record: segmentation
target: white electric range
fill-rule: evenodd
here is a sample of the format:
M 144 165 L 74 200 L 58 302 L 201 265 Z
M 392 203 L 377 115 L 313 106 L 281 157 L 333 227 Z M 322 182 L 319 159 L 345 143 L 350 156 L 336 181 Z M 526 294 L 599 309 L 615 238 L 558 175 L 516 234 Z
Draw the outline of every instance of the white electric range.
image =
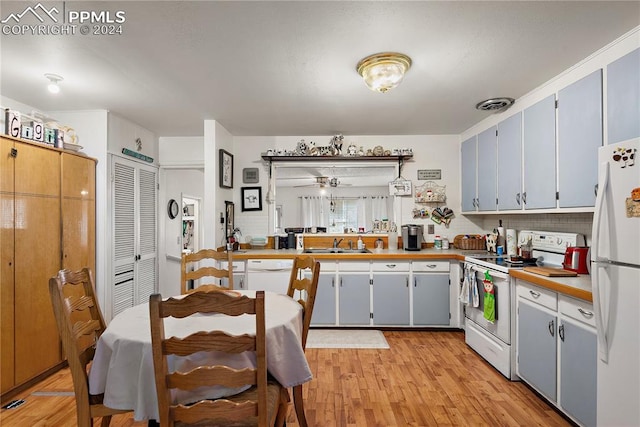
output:
M 506 377 L 512 380 L 518 380 L 516 373 L 516 346 L 515 281 L 509 274 L 510 269 L 521 269 L 528 265 L 543 265 L 551 267 L 561 267 L 564 257 L 565 249 L 569 246 L 585 246 L 585 237 L 581 234 L 537 231 L 519 231 L 518 236 L 519 245 L 525 245 L 529 240 L 532 244 L 532 256 L 536 261 L 520 262 L 511 262 L 507 255 L 498 256 L 494 253 L 480 252 L 465 256 L 462 278 L 460 298 L 464 305 L 465 321 L 465 342 Z M 495 319 L 491 322 L 484 317 L 484 292 L 483 281 L 488 273 L 492 281 L 495 293 Z

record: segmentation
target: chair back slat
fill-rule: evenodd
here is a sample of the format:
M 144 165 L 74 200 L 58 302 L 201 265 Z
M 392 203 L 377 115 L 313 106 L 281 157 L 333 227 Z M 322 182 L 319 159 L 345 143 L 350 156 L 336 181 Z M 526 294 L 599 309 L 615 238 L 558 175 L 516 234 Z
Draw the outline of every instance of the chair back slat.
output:
M 164 355 L 171 355 L 186 356 L 201 351 L 221 351 L 229 353 L 240 353 L 246 351 L 255 351 L 255 336 L 247 335 L 236 336 L 233 340 L 229 340 L 230 335 L 220 331 L 207 332 L 201 331 L 182 339 L 174 337 L 165 340 L 162 349 Z
M 226 366 L 219 365 L 215 366 L 200 366 L 186 373 L 178 372 L 171 373 L 167 377 L 167 386 L 170 388 L 176 388 L 184 390 L 190 390 L 201 386 L 202 382 L 212 383 L 221 385 L 231 388 L 238 388 L 248 384 L 255 384 L 257 380 L 257 369 L 246 368 L 238 370 Z
M 195 280 L 202 280 L 207 277 L 211 277 L 218 280 L 227 279 L 227 286 L 217 285 L 224 289 L 233 289 L 233 260 L 232 251 L 223 252 L 212 249 L 203 249 L 197 252 L 188 254 L 182 254 L 181 263 L 181 294 L 189 293 L 188 282 Z M 225 269 L 217 266 L 222 262 L 227 262 L 227 268 Z M 205 262 L 209 264 L 216 264 L 214 265 L 200 265 Z M 199 283 L 199 285 L 208 285 L 205 283 Z M 198 288 L 193 289 L 198 291 Z
M 238 421 L 258 416 L 258 405 L 252 401 L 247 401 L 238 403 L 223 399 L 213 401 L 204 400 L 188 407 L 180 405 L 172 409 L 172 414 L 175 419 L 179 419 L 188 424 L 196 424 L 199 420 L 206 419 L 232 421 Z

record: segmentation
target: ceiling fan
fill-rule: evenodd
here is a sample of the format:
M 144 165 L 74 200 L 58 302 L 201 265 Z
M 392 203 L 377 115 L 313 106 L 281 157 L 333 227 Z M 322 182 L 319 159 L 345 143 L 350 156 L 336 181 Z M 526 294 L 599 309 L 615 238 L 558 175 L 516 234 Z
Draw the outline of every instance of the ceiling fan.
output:
M 352 184 L 342 184 L 339 179 L 335 177 L 320 176 L 315 178 L 316 182 L 311 184 L 302 185 L 294 186 L 295 187 L 312 187 L 317 186 L 320 188 L 324 188 L 328 187 L 335 188 L 339 186 L 349 186 Z

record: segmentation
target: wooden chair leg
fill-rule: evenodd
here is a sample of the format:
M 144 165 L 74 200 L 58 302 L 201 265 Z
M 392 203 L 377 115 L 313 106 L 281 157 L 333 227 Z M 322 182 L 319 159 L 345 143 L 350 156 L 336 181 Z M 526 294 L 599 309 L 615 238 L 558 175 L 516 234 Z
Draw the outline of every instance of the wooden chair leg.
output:
M 302 393 L 302 385 L 298 385 L 293 387 L 293 395 L 294 403 L 296 414 L 300 427 L 308 427 L 304 411 L 304 405 Z
M 109 427 L 112 416 L 103 416 L 101 422 L 101 427 Z
M 288 411 L 289 395 L 286 389 L 282 387 L 282 394 L 281 392 L 280 400 L 274 425 L 277 427 L 282 427 L 286 425 L 286 419 Z

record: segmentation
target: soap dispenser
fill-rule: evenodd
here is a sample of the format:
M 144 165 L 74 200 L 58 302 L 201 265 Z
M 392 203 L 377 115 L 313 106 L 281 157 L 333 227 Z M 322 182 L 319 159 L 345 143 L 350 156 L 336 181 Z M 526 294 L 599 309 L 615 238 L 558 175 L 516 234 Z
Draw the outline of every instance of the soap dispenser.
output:
M 357 245 L 357 249 L 360 250 L 364 249 L 364 243 L 361 236 L 358 237 Z

